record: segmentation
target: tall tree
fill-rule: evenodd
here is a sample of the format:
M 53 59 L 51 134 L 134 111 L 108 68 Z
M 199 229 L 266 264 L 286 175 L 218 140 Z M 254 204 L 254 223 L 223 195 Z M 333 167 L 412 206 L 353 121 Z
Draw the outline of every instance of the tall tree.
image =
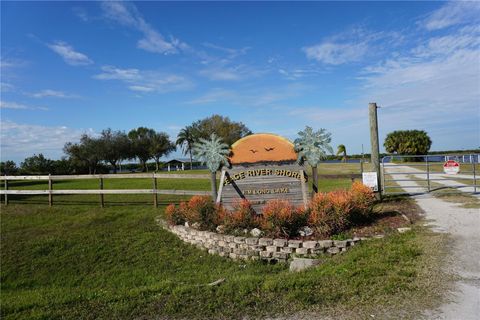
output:
M 341 154 L 343 155 L 342 159 L 343 160 L 341 161 L 346 163 L 348 159 L 347 157 L 347 153 L 345 145 L 341 144 L 337 147 L 337 152 L 336 154 L 337 156 Z
M 25 158 L 25 159 L 21 164 L 21 169 L 24 173 L 33 174 L 50 174 L 54 173 L 53 170 L 54 161 L 50 159 L 44 157 L 44 156 L 41 152 L 40 154 Z
M 213 116 L 194 122 L 191 126 L 193 130 L 193 134 L 196 139 L 209 139 L 211 134 L 214 133 L 221 138 L 223 142 L 230 146 L 239 139 L 243 137 L 252 133 L 243 123 L 231 121 L 228 117 L 224 117 L 219 115 L 213 115 Z
M 127 134 L 132 143 L 132 157 L 138 158 L 143 172 L 148 171 L 147 162 L 152 156 L 151 150 L 152 140 L 155 135 L 155 130 L 144 127 L 140 127 L 132 130 Z
M 155 161 L 156 165 L 156 171 L 159 171 L 160 158 L 167 155 L 176 149 L 175 145 L 171 142 L 167 133 L 163 132 L 156 132 L 152 137 L 150 149 L 151 154 Z
M 66 143 L 63 150 L 67 154 L 74 165 L 78 167 L 83 166 L 88 166 L 88 174 L 96 174 L 99 165 L 103 157 L 103 146 L 100 139 L 92 137 L 86 134 L 83 134 L 80 139 L 79 143 L 74 143 L 70 142 Z
M 312 185 L 314 193 L 318 193 L 318 174 L 317 167 L 321 159 L 325 159 L 327 155 L 326 152 L 333 153 L 333 149 L 329 144 L 331 141 L 331 134 L 324 129 L 320 129 L 315 132 L 310 126 L 306 126 L 304 131 L 300 131 L 297 135 L 301 136 L 295 140 L 295 149 L 298 154 L 298 158 L 299 162 L 307 161 L 307 163 L 312 167 L 313 185 Z
M 102 159 L 109 163 L 112 167 L 114 173 L 117 173 L 117 166 L 120 161 L 124 159 L 132 158 L 131 142 L 125 132 L 119 131 L 113 131 L 109 128 L 102 131 L 99 139 L 102 146 Z
M 215 202 L 217 196 L 216 172 L 220 169 L 222 165 L 228 166 L 228 162 L 227 157 L 229 153 L 229 146 L 225 143 L 223 143 L 221 138 L 217 137 L 215 133 L 212 133 L 209 140 L 200 137 L 199 142 L 194 144 L 193 151 L 195 157 L 202 161 L 202 162 L 206 164 L 211 173 L 211 187 L 212 197 Z
M 192 126 L 188 126 L 182 129 L 181 129 L 177 136 L 176 144 L 177 146 L 181 146 L 184 156 L 185 155 L 189 154 L 190 160 L 190 170 L 194 169 L 193 168 L 193 161 L 192 152 L 193 146 L 195 142 L 194 130 Z
M 400 130 L 398 131 L 394 131 L 388 134 L 384 142 L 384 147 L 388 153 L 394 153 L 402 155 L 422 155 L 427 154 L 431 146 L 432 142 L 430 138 L 426 132 L 422 130 Z
M 10 160 L 8 160 L 4 162 L 0 162 L 0 173 L 3 175 L 14 175 L 18 173 L 18 167 L 17 167 L 15 162 Z

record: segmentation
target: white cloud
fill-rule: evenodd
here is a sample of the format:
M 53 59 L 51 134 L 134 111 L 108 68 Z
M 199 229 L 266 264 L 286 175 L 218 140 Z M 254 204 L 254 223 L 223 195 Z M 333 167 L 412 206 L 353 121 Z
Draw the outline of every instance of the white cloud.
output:
M 77 97 L 77 96 L 65 93 L 65 92 L 54 90 L 49 89 L 45 89 L 35 93 L 32 93 L 31 96 L 35 98 L 43 98 L 47 97 L 62 98 L 73 98 Z
M 210 66 L 199 71 L 199 74 L 211 80 L 218 81 L 237 81 L 259 76 L 265 73 L 267 71 L 258 69 L 246 65 L 228 66 L 224 65 L 220 64 Z
M 174 54 L 179 52 L 179 50 L 186 50 L 190 47 L 185 43 L 171 36 L 170 39 L 167 39 L 144 20 L 134 4 L 124 2 L 106 1 L 101 4 L 105 18 L 125 26 L 136 29 L 142 33 L 144 37 L 138 41 L 137 46 L 139 48 L 151 52 L 165 54 Z
M 48 108 L 44 107 L 34 106 L 30 106 L 23 104 L 15 102 L 5 101 L 0 101 L 0 108 L 3 109 L 7 109 L 26 110 L 48 110 Z
M 366 42 L 354 43 L 341 43 L 325 42 L 320 44 L 309 47 L 302 48 L 308 59 L 313 59 L 326 64 L 337 65 L 343 64 L 349 62 L 355 62 L 360 60 L 366 53 L 369 47 Z
M 206 42 L 202 44 L 204 47 L 220 51 L 227 54 L 229 59 L 232 59 L 242 55 L 244 55 L 252 48 L 250 47 L 243 47 L 238 49 L 225 47 L 211 43 L 207 42 Z
M 65 42 L 61 41 L 57 41 L 47 45 L 50 49 L 62 57 L 65 62 L 70 65 L 75 66 L 89 65 L 94 62 L 86 55 L 82 53 L 75 51 L 74 48 Z
M 478 24 L 480 21 L 480 2 L 476 1 L 449 1 L 439 9 L 435 11 L 419 22 L 426 30 L 436 30 L 445 28 L 459 24 L 467 24 L 474 23 Z
M 356 28 L 332 36 L 315 45 L 303 47 L 302 50 L 306 55 L 308 59 L 315 60 L 327 65 L 338 65 L 360 61 L 372 52 L 376 51 L 383 52 L 382 48 L 386 45 L 393 46 L 398 45 L 402 39 L 402 34 L 395 32 L 371 32 L 362 28 Z M 381 40 L 382 45 L 379 44 Z M 379 50 L 372 50 L 375 48 Z
M 14 90 L 15 88 L 12 84 L 4 82 L 0 82 L 0 91 L 3 92 L 10 92 Z
M 20 161 L 29 156 L 34 154 L 43 153 L 46 157 L 59 158 L 62 154 L 62 150 L 65 143 L 78 140 L 81 134 L 87 132 L 91 133 L 94 132 L 90 129 L 86 131 L 84 130 L 74 129 L 63 126 L 47 126 L 27 124 L 21 124 L 10 121 L 1 121 L 0 132 L 2 156 L 2 160 L 10 159 Z
M 447 135 L 459 137 L 467 128 L 471 133 L 463 137 L 463 145 L 477 146 L 479 133 L 480 105 L 480 51 L 479 47 L 480 27 L 465 27 L 450 32 L 449 34 L 428 39 L 421 45 L 404 54 L 387 60 L 379 64 L 364 69 L 364 74 L 360 79 L 364 81 L 362 106 L 374 99 L 383 107 L 380 111 L 382 127 L 392 129 L 409 129 L 416 128 L 425 129 L 432 134 L 432 141 L 449 141 L 453 139 Z
M 154 92 L 163 93 L 188 89 L 193 86 L 192 82 L 188 79 L 182 76 L 154 71 L 148 70 L 140 70 L 135 68 L 123 69 L 112 66 L 103 66 L 102 69 L 103 72 L 94 76 L 95 79 L 102 80 L 116 80 L 124 82 L 130 90 L 143 93 Z

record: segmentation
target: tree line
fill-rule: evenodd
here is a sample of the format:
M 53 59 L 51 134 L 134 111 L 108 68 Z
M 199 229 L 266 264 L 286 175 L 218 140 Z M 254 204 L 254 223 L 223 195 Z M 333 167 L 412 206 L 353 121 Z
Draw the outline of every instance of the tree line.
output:
M 92 174 L 112 172 L 116 173 L 121 162 L 127 160 L 138 160 L 138 165 L 143 173 L 150 169 L 149 161 L 154 161 L 155 165 L 154 170 L 160 170 L 161 164 L 161 158 L 180 148 L 184 154 L 190 157 L 190 167 L 192 170 L 194 160 L 192 155 L 193 145 L 201 139 L 206 139 L 214 132 L 229 146 L 237 140 L 252 133 L 243 123 L 233 121 L 226 117 L 214 115 L 197 121 L 181 129 L 174 142 L 167 133 L 150 128 L 140 127 L 127 131 L 116 131 L 109 128 L 104 130 L 97 136 L 83 134 L 78 142 L 69 142 L 65 144 L 63 150 L 66 155 L 59 160 L 48 159 L 41 153 L 26 158 L 18 168 L 14 161 L 0 162 L 1 174 L 13 175 L 18 174 Z

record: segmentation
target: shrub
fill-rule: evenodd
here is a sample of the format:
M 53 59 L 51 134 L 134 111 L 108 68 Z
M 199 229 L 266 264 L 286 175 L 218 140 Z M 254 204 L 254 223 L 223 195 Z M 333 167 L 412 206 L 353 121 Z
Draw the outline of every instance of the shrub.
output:
M 319 236 L 329 236 L 343 231 L 352 225 L 357 224 L 368 219 L 373 205 L 374 199 L 373 193 L 371 189 L 356 181 L 350 190 L 340 190 L 327 193 L 319 193 L 315 195 L 310 204 L 310 211 L 309 224 L 314 227 Z
M 274 237 L 288 237 L 297 236 L 299 228 L 306 225 L 308 218 L 308 212 L 299 208 L 295 208 L 288 200 L 269 200 L 263 208 L 261 220 L 261 224 L 262 230 Z
M 249 201 L 244 199 L 234 203 L 232 212 L 226 212 L 223 210 L 224 214 L 223 219 L 223 223 L 227 231 L 232 231 L 238 229 L 249 229 L 258 228 L 260 225 L 260 220 L 258 215 L 253 209 Z
M 216 206 L 209 196 L 194 196 L 188 201 L 187 212 L 187 218 L 190 223 L 199 222 L 201 230 L 209 230 L 213 231 L 216 227 L 216 223 L 217 208 Z
M 182 211 L 173 204 L 171 204 L 166 207 L 165 211 L 165 215 L 168 223 L 172 225 L 175 225 L 184 224 L 186 221 L 185 217 Z

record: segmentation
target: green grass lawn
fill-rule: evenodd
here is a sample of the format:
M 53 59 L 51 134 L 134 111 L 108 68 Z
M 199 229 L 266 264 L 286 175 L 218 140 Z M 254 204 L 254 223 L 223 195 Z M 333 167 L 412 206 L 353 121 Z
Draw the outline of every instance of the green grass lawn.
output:
M 103 209 L 87 205 L 58 205 L 51 208 L 45 205 L 16 204 L 1 208 L 1 319 L 68 319 L 189 318 L 242 318 L 246 315 L 257 317 L 275 311 L 279 313 L 290 313 L 302 310 L 325 313 L 349 310 L 355 318 L 367 318 L 370 314 L 392 309 L 414 315 L 418 308 L 435 305 L 440 293 L 440 266 L 436 250 L 444 245 L 443 238 L 421 230 L 363 243 L 345 254 L 326 259 L 321 267 L 297 274 L 289 273 L 286 265 L 270 265 L 257 262 L 238 262 L 208 254 L 182 242 L 172 234 L 160 228 L 153 219 L 163 214 L 164 204 L 157 209 L 150 206 L 111 206 Z M 209 283 L 225 277 L 225 282 L 217 286 L 205 286 Z M 164 198 L 164 203 L 180 201 L 178 197 Z

